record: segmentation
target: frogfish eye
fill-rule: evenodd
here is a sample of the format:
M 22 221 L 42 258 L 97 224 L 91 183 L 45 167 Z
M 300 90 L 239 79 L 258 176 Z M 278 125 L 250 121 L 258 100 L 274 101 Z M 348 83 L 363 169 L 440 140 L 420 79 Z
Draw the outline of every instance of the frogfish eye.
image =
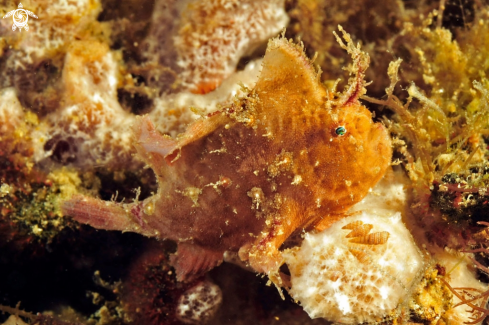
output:
M 339 136 L 342 136 L 346 134 L 346 128 L 344 126 L 340 126 L 335 129 L 335 134 Z

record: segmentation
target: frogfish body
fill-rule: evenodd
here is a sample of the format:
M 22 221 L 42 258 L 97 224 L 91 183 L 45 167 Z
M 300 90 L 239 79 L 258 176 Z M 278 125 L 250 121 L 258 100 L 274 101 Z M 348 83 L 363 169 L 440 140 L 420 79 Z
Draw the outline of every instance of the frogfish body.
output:
M 319 81 L 319 74 L 304 53 L 302 47 L 282 38 L 270 39 L 259 79 L 255 87 L 243 98 L 235 99 L 233 103 L 192 123 L 184 134 L 175 139 L 160 134 L 147 116 L 139 117 L 134 127 L 135 146 L 138 154 L 153 170 L 158 180 L 158 193 L 144 200 L 125 204 L 78 195 L 63 203 L 63 212 L 81 222 L 102 229 L 136 232 L 148 236 L 175 240 L 179 245 L 173 261 L 179 280 L 189 280 L 221 263 L 225 251 L 239 252 L 239 257 L 256 271 L 267 274 L 274 280 L 282 263 L 280 247 L 293 234 L 303 230 L 324 229 L 345 216 L 347 210 L 362 199 L 384 174 L 390 163 L 391 155 L 390 139 L 386 130 L 380 123 L 374 123 L 370 112 L 357 100 L 364 91 L 364 71 L 368 65 L 368 55 L 355 58 L 354 76 L 343 94 L 330 94 Z

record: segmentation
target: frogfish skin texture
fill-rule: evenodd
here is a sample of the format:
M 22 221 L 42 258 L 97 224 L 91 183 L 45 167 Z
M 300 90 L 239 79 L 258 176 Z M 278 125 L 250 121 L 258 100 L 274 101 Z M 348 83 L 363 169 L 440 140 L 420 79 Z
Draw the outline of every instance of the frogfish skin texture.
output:
M 364 71 L 368 65 L 368 56 L 354 59 L 354 76 L 343 94 L 338 95 L 328 92 L 319 80 L 319 75 L 301 47 L 283 38 L 270 39 L 259 81 L 245 98 L 237 99 L 226 107 L 192 123 L 185 133 L 174 139 L 160 134 L 147 116 L 139 117 L 133 129 L 138 155 L 153 169 L 159 184 L 158 193 L 144 200 L 128 203 L 109 202 L 78 195 L 63 203 L 63 212 L 79 221 L 100 229 L 130 231 L 153 237 L 172 239 L 178 243 L 178 249 L 172 261 L 180 280 L 189 280 L 221 263 L 225 251 L 239 252 L 239 257 L 256 271 L 269 275 L 276 282 L 279 268 L 283 262 L 280 247 L 292 234 L 311 229 L 324 229 L 343 217 L 351 206 L 360 201 L 385 173 L 391 158 L 391 143 L 386 129 L 379 123 L 373 123 L 371 113 L 357 100 L 364 90 Z

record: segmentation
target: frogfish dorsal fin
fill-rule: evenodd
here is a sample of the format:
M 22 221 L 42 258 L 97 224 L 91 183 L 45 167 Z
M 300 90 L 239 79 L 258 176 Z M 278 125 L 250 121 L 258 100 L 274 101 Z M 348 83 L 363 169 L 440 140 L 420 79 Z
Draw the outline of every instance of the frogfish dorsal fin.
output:
M 312 63 L 305 54 L 302 46 L 294 43 L 282 37 L 270 39 L 266 52 L 260 76 L 255 87 L 255 91 L 261 99 L 267 102 L 286 105 L 283 109 L 296 109 L 300 107 L 303 109 L 312 108 L 311 104 L 320 104 L 325 101 L 326 91 L 320 82 L 320 72 L 315 69 Z

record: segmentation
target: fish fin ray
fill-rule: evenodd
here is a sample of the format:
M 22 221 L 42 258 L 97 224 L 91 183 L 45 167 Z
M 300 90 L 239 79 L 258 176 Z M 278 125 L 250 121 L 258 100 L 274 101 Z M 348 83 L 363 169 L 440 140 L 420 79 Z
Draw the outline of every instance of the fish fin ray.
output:
M 210 270 L 222 263 L 223 259 L 223 252 L 215 251 L 207 249 L 195 244 L 182 242 L 178 244 L 177 252 L 171 256 L 170 260 L 171 264 L 175 269 L 178 281 L 189 282 L 203 275 Z

